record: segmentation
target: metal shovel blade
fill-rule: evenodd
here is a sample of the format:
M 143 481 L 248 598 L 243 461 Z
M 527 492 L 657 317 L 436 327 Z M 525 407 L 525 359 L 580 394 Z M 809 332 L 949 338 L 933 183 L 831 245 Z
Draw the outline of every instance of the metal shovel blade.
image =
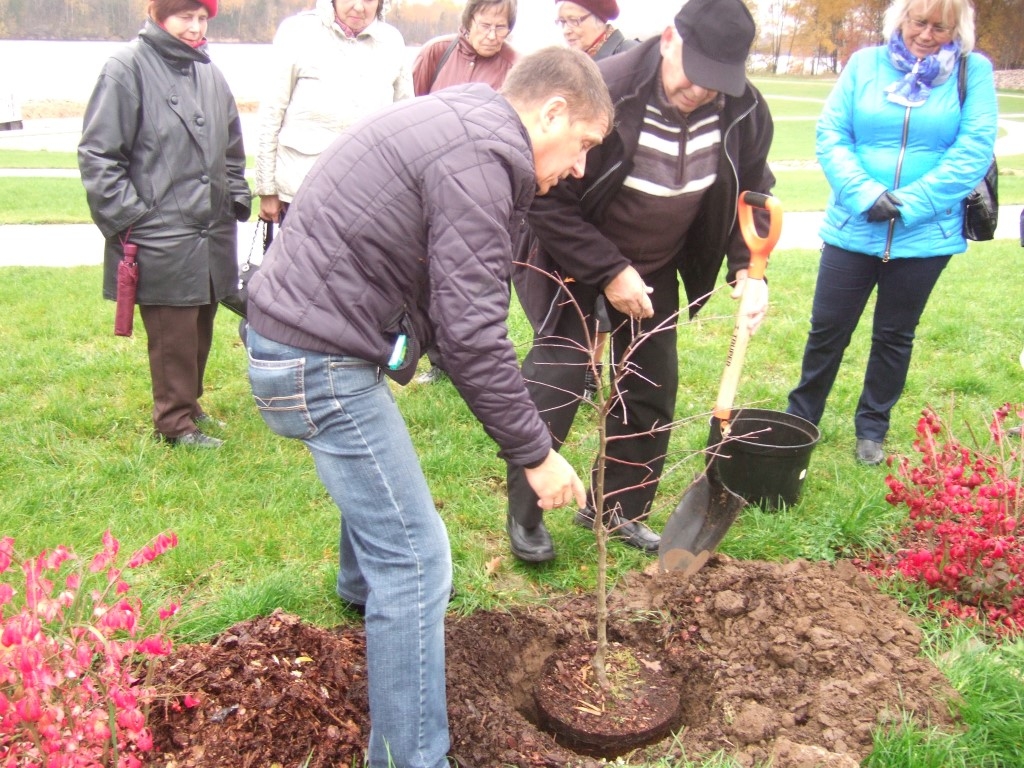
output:
M 686 576 L 693 575 L 702 567 L 724 537 L 746 503 L 746 499 L 729 490 L 716 476 L 712 466 L 708 471 L 697 478 L 684 493 L 678 505 L 669 518 L 662 533 L 659 549 L 659 565 L 663 571 L 683 571 Z

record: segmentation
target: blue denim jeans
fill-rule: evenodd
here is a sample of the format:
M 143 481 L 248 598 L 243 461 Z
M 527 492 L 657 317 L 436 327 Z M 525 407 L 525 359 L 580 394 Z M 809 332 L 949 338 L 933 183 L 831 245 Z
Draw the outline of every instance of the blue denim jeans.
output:
M 872 326 L 871 346 L 861 394 L 854 416 L 855 436 L 882 443 L 889 429 L 891 411 L 901 396 L 906 382 L 917 327 L 931 293 L 951 257 L 899 258 L 884 262 L 878 257 L 848 251 L 827 244 L 823 247 L 812 308 L 811 328 L 804 352 L 800 382 L 789 394 L 787 411 L 818 425 L 844 355 L 871 295 L 877 286 L 877 295 Z
M 407 429 L 388 384 L 377 365 L 351 357 L 312 352 L 267 340 L 249 327 L 247 339 L 250 385 L 262 417 L 275 434 L 302 440 L 312 454 L 317 472 L 341 513 L 340 562 L 337 591 L 344 600 L 364 604 L 371 730 L 367 764 L 373 768 L 442 768 L 449 748 L 445 674 L 444 619 L 452 577 L 450 548 L 445 526 L 436 510 Z

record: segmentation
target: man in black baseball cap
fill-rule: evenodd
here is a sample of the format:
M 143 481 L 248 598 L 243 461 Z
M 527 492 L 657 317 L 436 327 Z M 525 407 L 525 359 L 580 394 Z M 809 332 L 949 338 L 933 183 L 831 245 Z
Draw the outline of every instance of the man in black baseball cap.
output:
M 675 17 L 675 26 L 683 41 L 682 61 L 684 70 L 691 81 L 704 88 L 737 97 L 742 95 L 746 84 L 745 62 L 755 35 L 755 23 L 746 5 L 739 0 L 689 0 Z
M 660 538 L 647 524 L 667 452 L 679 381 L 675 318 L 680 311 L 679 280 L 684 284 L 692 317 L 714 289 L 724 260 L 734 297 L 739 299 L 751 257 L 737 227 L 737 197 L 740 191 L 771 192 L 775 179 L 766 162 L 773 135 L 773 120 L 762 96 L 746 78 L 744 66 L 756 28 L 743 0 L 689 0 L 661 35 L 598 63 L 615 106 L 615 127 L 605 141 L 588 154 L 584 177 L 566 180 L 546 196 L 536 198 L 528 214 L 535 245 L 514 273 L 515 287 L 536 335 L 523 364 L 523 377 L 557 447 L 562 445 L 571 427 L 591 365 L 586 351 L 595 333 L 594 308 L 598 296 L 606 297 L 612 329 L 612 374 L 621 376 L 607 422 L 603 520 L 615 537 L 650 554 L 657 551 Z M 525 562 L 543 562 L 556 556 L 537 501 L 520 468 L 508 465 L 508 530 L 512 553 Z M 768 304 L 764 281 L 752 281 L 756 307 L 747 322 L 755 330 Z M 591 527 L 596 516 L 593 492 L 575 518 L 578 524 Z M 660 327 L 631 349 L 628 366 L 618 366 L 618 359 L 636 338 Z M 579 304 L 587 325 L 567 299 L 567 292 Z

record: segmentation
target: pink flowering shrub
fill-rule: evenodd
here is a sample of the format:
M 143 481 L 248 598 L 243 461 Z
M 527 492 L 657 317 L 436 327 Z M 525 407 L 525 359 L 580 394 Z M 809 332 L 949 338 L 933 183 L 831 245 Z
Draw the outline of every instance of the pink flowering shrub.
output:
M 906 538 L 914 544 L 900 551 L 878 571 L 889 577 L 897 573 L 910 581 L 922 583 L 932 590 L 932 606 L 947 615 L 986 623 L 996 634 L 1011 635 L 1024 631 L 1024 543 L 1016 534 L 1020 525 L 1024 495 L 1021 488 L 1021 460 L 1023 445 L 1020 438 L 1006 437 L 1002 423 L 1013 409 L 1008 404 L 997 410 L 989 427 L 995 445 L 988 453 L 961 445 L 930 408 L 923 411 L 913 448 L 920 454 L 920 463 L 913 463 L 905 456 L 893 461 L 894 472 L 886 480 L 889 490 L 886 499 L 892 506 L 906 505 L 911 523 Z M 1024 409 L 1016 409 L 1019 417 Z
M 167 655 L 172 648 L 164 626 L 179 607 L 173 603 L 159 612 L 159 630 L 147 635 L 142 627 L 142 602 L 127 595 L 129 587 L 117 562 L 119 541 L 108 532 L 103 535 L 102 549 L 86 563 L 63 545 L 19 562 L 12 537 L 0 539 L 0 768 L 85 768 L 96 766 L 131 768 L 142 765 L 141 755 L 152 749 L 152 736 L 146 724 L 146 711 L 154 693 L 146 684 L 145 670 L 154 657 Z M 126 568 L 141 567 L 178 543 L 175 534 L 161 534 L 129 558 Z

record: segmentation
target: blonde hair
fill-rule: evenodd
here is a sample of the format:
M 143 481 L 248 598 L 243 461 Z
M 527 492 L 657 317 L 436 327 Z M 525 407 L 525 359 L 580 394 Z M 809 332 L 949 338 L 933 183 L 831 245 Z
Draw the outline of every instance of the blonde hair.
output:
M 938 10 L 943 18 L 952 18 L 955 25 L 953 39 L 959 40 L 962 54 L 966 55 L 973 50 L 975 43 L 975 9 L 970 0 L 895 0 L 885 13 L 883 24 L 884 38 L 887 42 L 908 16 L 911 6 L 919 5 L 922 15 L 930 15 Z

